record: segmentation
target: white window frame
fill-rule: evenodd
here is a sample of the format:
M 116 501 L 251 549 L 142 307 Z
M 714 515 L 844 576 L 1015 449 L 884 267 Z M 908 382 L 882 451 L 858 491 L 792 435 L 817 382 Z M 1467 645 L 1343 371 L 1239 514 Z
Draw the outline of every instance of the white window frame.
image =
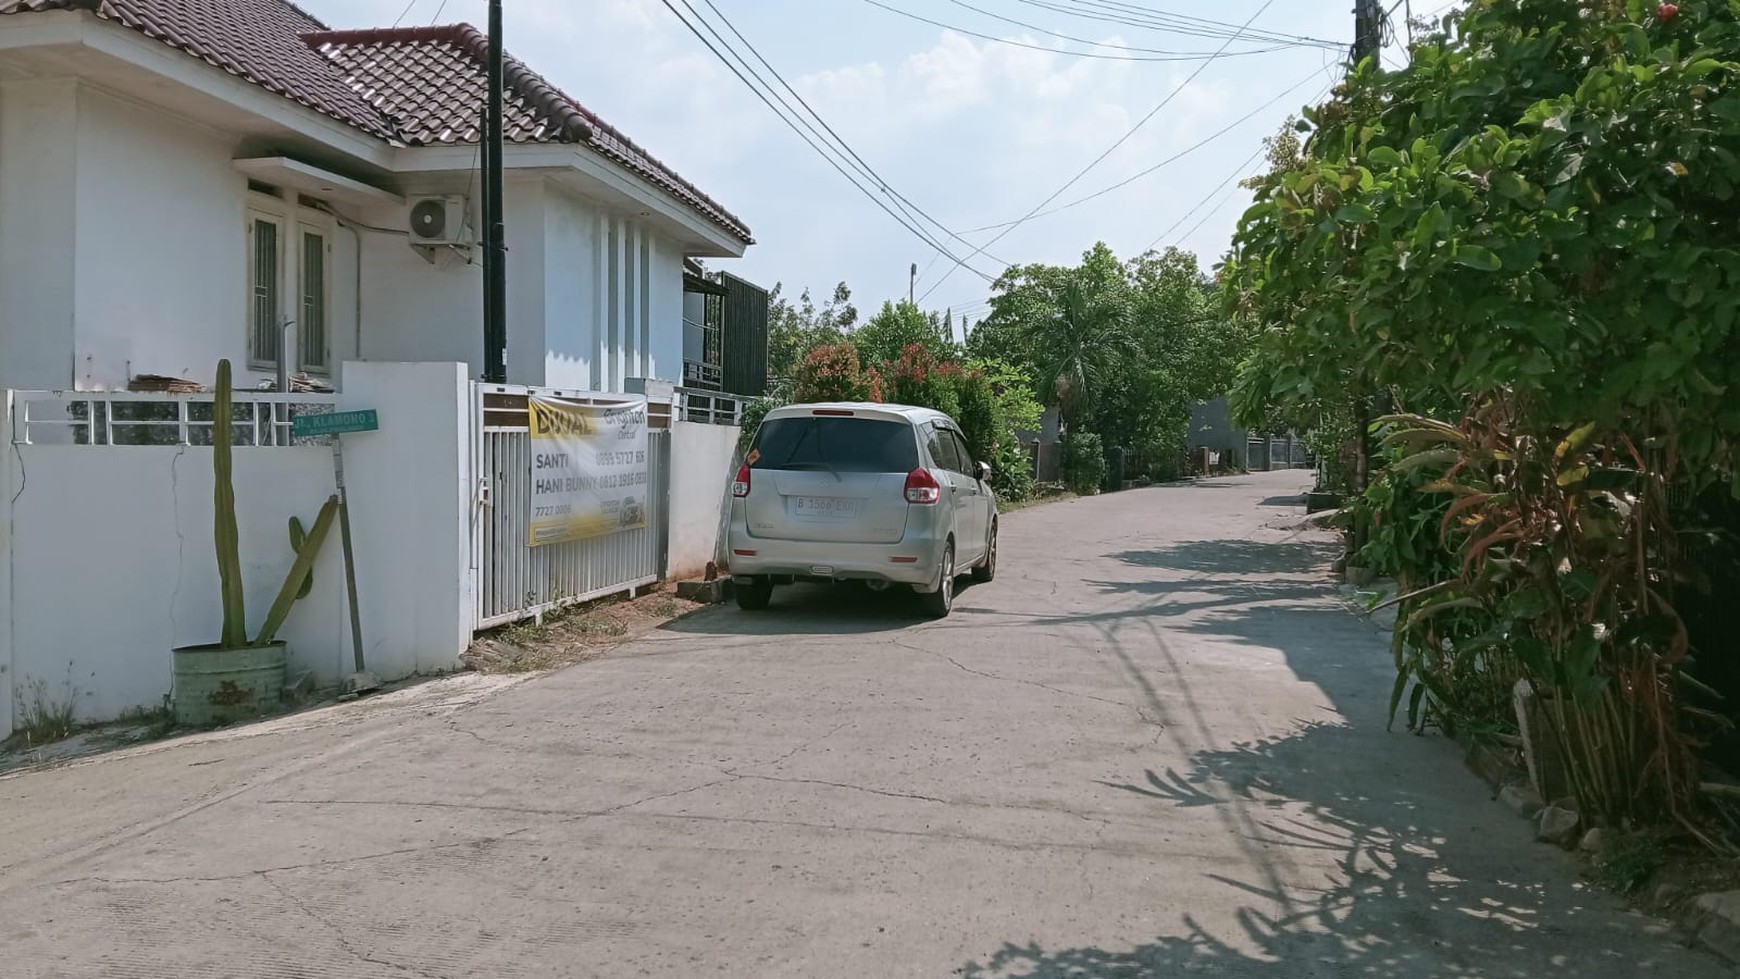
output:
M 331 224 L 311 222 L 307 219 L 308 209 L 303 209 L 297 225 L 297 273 L 295 278 L 297 303 L 296 350 L 298 368 L 304 372 L 316 375 L 330 375 L 332 368 L 332 273 L 333 237 Z M 321 314 L 322 352 L 320 365 L 310 364 L 306 359 L 303 306 L 306 293 L 307 269 L 303 266 L 306 255 L 306 237 L 317 234 L 321 242 L 321 290 L 318 298 Z
M 288 340 L 281 325 L 287 315 L 296 321 L 292 353 L 294 370 L 326 376 L 332 372 L 332 289 L 334 223 L 325 212 L 266 194 L 249 191 L 245 235 L 247 279 L 246 334 L 247 361 L 251 370 L 275 371 L 278 361 L 258 350 L 254 291 L 256 280 L 255 225 L 263 220 L 278 228 L 277 306 L 274 324 L 279 324 L 278 345 Z M 323 264 L 320 302 L 323 315 L 325 365 L 308 365 L 302 355 L 303 339 L 301 322 L 304 285 L 304 235 L 320 235 L 323 245 L 321 260 Z

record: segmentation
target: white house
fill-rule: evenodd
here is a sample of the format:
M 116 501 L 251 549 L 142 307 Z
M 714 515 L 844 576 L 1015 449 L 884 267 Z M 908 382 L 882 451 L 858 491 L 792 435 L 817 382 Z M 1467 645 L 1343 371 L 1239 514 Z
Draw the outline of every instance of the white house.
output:
M 765 383 L 765 293 L 739 279 L 701 277 L 693 260 L 740 257 L 753 239 L 742 220 L 520 62 L 507 59 L 508 385 L 481 384 L 480 143 L 486 40 L 470 26 L 332 32 L 286 0 L 0 0 L 0 669 L 0 738 L 44 695 L 74 699 L 79 717 L 96 720 L 160 703 L 171 687 L 170 648 L 213 641 L 218 613 L 212 539 L 210 394 L 144 393 L 210 384 L 220 357 L 237 365 L 237 388 L 266 388 L 281 370 L 308 378 L 293 391 L 242 395 L 235 479 L 245 580 L 255 626 L 292 560 L 284 521 L 311 517 L 335 486 L 329 446 L 290 435 L 293 414 L 378 408 L 380 431 L 344 438 L 346 482 L 353 514 L 361 628 L 352 635 L 336 546 L 321 551 L 312 590 L 285 626 L 294 668 L 327 685 L 351 670 L 354 639 L 386 678 L 453 668 L 476 630 L 552 607 L 702 570 L 710 560 L 742 403 L 718 392 L 734 376 L 751 396 Z M 528 396 L 621 401 L 635 391 L 649 397 L 647 527 L 547 548 L 529 542 Z
M 272 379 L 284 343 L 292 370 L 333 380 L 349 360 L 481 362 L 481 309 L 479 140 L 487 40 L 470 25 L 332 32 L 285 0 L 0 0 L 0 388 L 122 390 L 139 374 L 208 380 L 219 356 L 247 366 L 254 384 Z M 619 392 L 634 377 L 683 383 L 683 259 L 739 257 L 753 240 L 742 220 L 522 63 L 506 60 L 509 382 Z

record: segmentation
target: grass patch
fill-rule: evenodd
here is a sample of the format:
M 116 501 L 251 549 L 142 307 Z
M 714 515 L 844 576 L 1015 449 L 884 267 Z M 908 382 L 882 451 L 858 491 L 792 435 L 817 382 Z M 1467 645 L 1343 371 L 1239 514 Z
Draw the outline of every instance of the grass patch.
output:
M 483 673 L 514 674 L 545 672 L 593 658 L 624 639 L 683 614 L 696 606 L 664 592 L 656 592 L 631 599 L 619 595 L 580 605 L 565 606 L 545 613 L 540 621 L 530 620 L 502 627 L 474 644 L 463 659 L 472 668 Z
M 40 746 L 64 740 L 78 731 L 79 727 L 75 719 L 78 690 L 69 683 L 63 683 L 60 693 L 51 693 L 48 681 L 41 679 L 33 679 L 24 683 L 24 688 L 15 694 L 16 737 L 20 738 L 25 746 Z
M 1619 838 L 1593 860 L 1590 877 L 1599 885 L 1623 896 L 1635 896 L 1668 863 L 1673 853 L 1673 848 L 1665 837 L 1652 833 L 1638 833 Z
M 1048 489 L 1044 490 L 1036 490 L 1034 494 L 1022 500 L 1014 501 L 999 498 L 997 502 L 999 513 L 1008 513 L 1047 504 L 1067 501 L 1077 498 L 1078 494 L 1061 489 Z

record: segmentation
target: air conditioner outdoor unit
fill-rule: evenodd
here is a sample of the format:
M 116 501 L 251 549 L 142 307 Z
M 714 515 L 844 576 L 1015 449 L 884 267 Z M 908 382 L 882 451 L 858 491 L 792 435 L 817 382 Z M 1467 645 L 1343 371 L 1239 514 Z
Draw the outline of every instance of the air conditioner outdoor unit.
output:
M 422 197 L 413 201 L 409 213 L 409 231 L 411 244 L 419 246 L 450 246 L 471 244 L 466 220 L 467 212 L 465 198 L 458 196 Z

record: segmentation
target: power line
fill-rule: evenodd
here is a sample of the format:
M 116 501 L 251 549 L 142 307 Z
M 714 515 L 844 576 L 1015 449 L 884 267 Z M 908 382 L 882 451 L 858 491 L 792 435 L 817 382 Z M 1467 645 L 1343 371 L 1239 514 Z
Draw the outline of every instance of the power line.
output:
M 448 4 L 448 0 L 441 0 L 431 21 L 431 26 L 437 25 Z
M 1161 241 L 1170 237 L 1175 230 L 1194 215 L 1229 184 L 1238 179 L 1242 173 L 1267 151 L 1266 144 L 1259 144 L 1259 148 L 1217 185 L 1209 191 L 1207 195 L 1152 241 L 1144 251 L 1152 251 Z M 1205 223 L 1208 217 L 1207 215 L 1178 240 L 1186 239 Z M 1327 94 L 1335 87 L 1333 82 L 1319 92 L 1313 102 Z M 1209 216 L 1219 210 L 1218 206 Z M 1220 207 L 1224 207 L 1224 199 Z
M 1233 122 L 1194 144 L 1123 180 L 1068 203 L 1034 214 L 1033 218 L 1044 217 L 1064 211 L 1101 197 L 1153 173 L 1203 147 L 1243 124 L 1312 81 L 1323 69 L 1319 68 L 1312 70 L 1306 77 Z M 962 233 L 969 234 L 1010 226 L 1017 222 L 1010 221 L 969 229 Z
M 394 22 L 392 27 L 396 28 L 400 26 L 415 6 L 418 0 L 409 0 L 402 12 Z
M 968 256 L 968 260 L 1014 231 L 1029 219 L 1049 205 L 1079 181 L 1126 142 L 1149 121 L 1169 104 L 1205 70 L 1215 59 L 1211 58 L 1199 64 L 1185 81 L 1175 88 L 1122 136 L 1085 167 L 1032 209 L 1028 214 L 1000 232 L 990 241 Z M 1266 0 L 1246 23 L 1247 27 L 1271 7 L 1275 0 Z M 926 297 L 942 285 L 952 273 L 952 269 L 927 290 Z M 1237 33 L 1222 43 L 1222 51 L 1238 38 Z
M 1059 55 L 1093 59 L 1133 62 L 1172 62 L 1211 61 L 1222 55 L 1214 53 L 1182 54 L 1173 56 L 1123 55 L 1072 51 L 986 34 L 936 20 L 889 5 L 878 0 L 863 0 L 868 4 L 897 15 L 943 29 L 990 42 Z M 1283 49 L 1285 44 L 1272 47 L 1227 53 L 1225 57 L 1233 57 L 1267 53 Z
M 970 247 L 973 243 L 952 231 L 890 185 L 844 139 L 802 96 L 717 7 L 712 0 L 702 0 L 705 4 L 791 96 L 832 138 L 834 143 L 855 161 L 857 169 L 887 194 L 905 205 L 902 209 L 916 220 L 921 218 L 962 244 Z M 807 128 L 819 139 L 823 136 L 805 122 Z M 683 4 L 693 12 L 694 8 L 685 0 Z M 987 257 L 1002 264 L 996 257 L 987 253 Z
M 1341 42 L 1300 35 L 1262 30 L 1239 31 L 1238 26 L 1230 23 L 1163 11 L 1113 0 L 1075 0 L 1072 6 L 1062 0 L 1016 0 L 1025 5 L 1082 19 L 1131 27 L 1155 32 L 1210 38 L 1240 37 L 1255 42 L 1267 42 L 1301 46 L 1315 46 L 1341 51 L 1346 46 Z
M 953 261 L 956 268 L 964 267 L 987 281 L 994 281 L 994 277 L 968 265 L 920 227 L 916 226 L 863 184 L 817 141 L 819 134 L 813 137 L 803 130 L 808 126 L 801 120 L 788 117 L 787 112 L 794 111 L 772 92 L 771 85 L 766 92 L 748 77 L 753 74 L 762 85 L 767 85 L 733 49 L 732 54 L 743 66 L 742 71 L 693 23 L 678 10 L 672 0 L 660 0 L 668 9 L 723 64 L 807 144 L 857 189 L 914 235 Z M 719 40 L 719 45 L 729 48 L 722 38 L 686 0 L 679 0 L 702 25 Z M 976 257 L 980 250 L 968 258 Z
M 993 19 L 1015 26 L 1035 31 L 1063 40 L 1094 47 L 1100 47 L 1139 53 L 1165 55 L 1183 57 L 1207 57 L 1207 52 L 1185 52 L 1130 46 L 1108 42 L 1103 42 L 1061 33 L 978 7 L 961 0 L 947 0 L 955 5 Z

